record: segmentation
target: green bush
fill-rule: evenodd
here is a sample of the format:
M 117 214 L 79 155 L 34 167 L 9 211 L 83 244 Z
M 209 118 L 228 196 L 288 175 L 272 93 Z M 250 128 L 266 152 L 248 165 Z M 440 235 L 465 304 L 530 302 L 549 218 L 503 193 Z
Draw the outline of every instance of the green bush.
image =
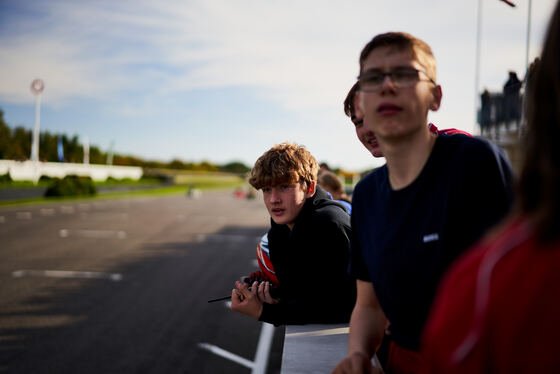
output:
M 70 175 L 60 179 L 54 179 L 45 192 L 45 196 L 80 196 L 95 195 L 97 192 L 93 180 L 89 177 L 81 177 L 74 175 Z
M 0 175 L 0 184 L 10 184 L 12 181 L 12 179 L 9 173 L 5 173 L 7 174 Z

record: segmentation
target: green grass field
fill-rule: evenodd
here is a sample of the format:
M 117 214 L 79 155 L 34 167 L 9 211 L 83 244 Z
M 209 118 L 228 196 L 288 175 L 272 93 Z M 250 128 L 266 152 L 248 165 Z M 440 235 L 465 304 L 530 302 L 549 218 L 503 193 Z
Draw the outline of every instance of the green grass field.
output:
M 147 188 L 122 191 L 106 191 L 98 193 L 94 196 L 88 197 L 81 196 L 77 197 L 42 197 L 4 201 L 0 201 L 0 206 L 27 205 L 59 201 L 91 200 L 98 199 L 111 199 L 150 196 L 181 194 L 186 194 L 189 188 L 201 190 L 239 188 L 243 188 L 246 184 L 245 180 L 238 176 L 230 174 L 192 173 L 183 173 L 173 178 L 175 184 L 171 185 L 162 185 L 152 178 L 147 178 L 136 181 L 110 181 L 102 183 L 97 183 L 96 186 L 142 186 Z M 35 186 L 30 182 L 14 182 L 9 184 L 3 184 L 3 187 L 18 188 L 29 188 Z

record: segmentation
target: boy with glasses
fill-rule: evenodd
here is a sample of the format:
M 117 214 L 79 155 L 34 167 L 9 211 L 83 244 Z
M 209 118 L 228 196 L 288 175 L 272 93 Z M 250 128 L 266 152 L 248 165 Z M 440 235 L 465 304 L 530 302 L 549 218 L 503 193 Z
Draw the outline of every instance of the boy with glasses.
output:
M 242 282 L 236 282 L 232 295 L 231 309 L 266 322 L 276 324 L 335 323 L 348 322 L 355 299 L 355 282 L 347 273 L 351 232 L 349 215 L 343 206 L 332 200 L 326 192 L 317 186 L 318 162 L 304 147 L 293 144 L 285 143 L 273 147 L 260 157 L 252 170 L 249 182 L 254 188 L 262 190 L 264 203 L 271 217 L 271 227 L 267 235 L 267 244 L 270 263 L 278 283 L 276 293 L 271 294 L 271 281 L 254 280 L 250 286 Z
M 392 32 L 376 36 L 365 47 L 360 56 L 359 108 L 363 114 L 364 126 L 375 134 L 387 163 L 367 176 L 356 186 L 353 196 L 351 273 L 357 280 L 357 298 L 350 324 L 348 357 L 337 366 L 333 373 L 359 373 L 373 371 L 370 361 L 381 341 L 387 319 L 391 321 L 390 331 L 392 338 L 386 369 L 393 373 L 425 373 L 425 362 L 418 352 L 421 333 L 439 280 L 452 261 L 506 214 L 511 202 L 511 168 L 502 151 L 487 141 L 462 135 L 438 136 L 430 132 L 427 121 L 428 110 L 439 110 L 442 96 L 441 86 L 436 83 L 436 62 L 429 45 L 409 34 Z
M 376 158 L 384 156 L 374 133 L 363 124 L 363 114 L 359 107 L 358 100 L 359 82 L 356 82 L 349 91 L 344 101 L 344 112 L 351 120 L 355 127 L 357 137 L 367 150 Z M 377 352 L 377 356 L 381 364 L 385 367 L 390 343 L 391 335 L 385 335 L 383 339 L 382 343 Z M 439 130 L 434 124 L 430 123 L 428 125 L 430 132 L 436 135 L 444 135 L 463 134 L 468 136 L 472 136 L 470 133 L 453 128 Z M 385 328 L 386 334 L 389 334 L 390 328 Z M 389 326 L 389 321 L 386 325 Z

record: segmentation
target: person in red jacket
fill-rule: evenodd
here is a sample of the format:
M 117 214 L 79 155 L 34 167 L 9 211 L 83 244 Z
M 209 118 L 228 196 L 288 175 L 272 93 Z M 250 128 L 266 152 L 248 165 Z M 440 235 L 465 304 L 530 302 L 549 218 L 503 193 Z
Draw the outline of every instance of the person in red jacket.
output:
M 560 95 L 560 3 L 558 3 L 549 24 L 541 59 L 528 75 L 527 128 L 522 140 L 525 144 L 522 169 L 517 186 L 516 209 L 505 223 L 457 262 L 443 281 L 424 333 L 422 350 L 432 373 L 560 373 L 560 356 L 558 352 L 558 338 L 560 334 L 560 204 L 560 149 L 556 143 L 560 132 L 560 112 L 558 108 Z

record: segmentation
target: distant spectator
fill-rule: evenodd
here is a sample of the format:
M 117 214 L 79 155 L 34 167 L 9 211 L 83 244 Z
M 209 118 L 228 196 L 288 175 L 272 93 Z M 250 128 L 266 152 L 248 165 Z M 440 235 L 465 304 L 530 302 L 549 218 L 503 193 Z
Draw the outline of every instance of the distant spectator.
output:
M 520 91 L 522 83 L 518 78 L 516 72 L 510 70 L 509 77 L 505 84 L 503 89 L 504 97 L 504 109 L 505 121 L 506 129 L 510 122 L 516 121 L 516 124 L 519 120 L 521 115 L 521 110 Z
M 489 91 L 485 88 L 481 96 L 481 106 L 480 119 L 481 133 L 483 133 L 487 130 L 491 123 L 491 99 Z
M 557 144 L 560 133 L 560 114 L 558 107 L 560 96 L 560 3 L 557 3 L 548 28 L 541 59 L 534 74 L 530 72 L 527 99 L 527 134 L 521 139 L 525 144 L 522 169 L 517 188 L 517 206 L 509 220 L 472 250 L 455 266 L 442 283 L 424 335 L 424 351 L 432 373 L 560 373 L 560 356 L 558 352 L 558 341 L 560 334 L 560 204 L 560 149 Z
M 330 169 L 327 163 L 323 162 L 319 165 L 319 169 L 318 174 L 319 175 L 325 171 L 330 171 Z
M 234 195 L 236 198 L 240 198 L 244 197 L 244 193 L 242 189 L 240 188 L 236 188 L 234 191 Z M 190 191 L 190 186 L 189 188 L 189 193 Z
M 342 184 L 339 179 L 337 175 L 329 171 L 325 171 L 319 175 L 318 180 L 318 185 L 332 195 L 333 200 L 337 201 L 343 204 L 347 209 L 350 214 L 351 212 L 351 202 L 344 189 Z

